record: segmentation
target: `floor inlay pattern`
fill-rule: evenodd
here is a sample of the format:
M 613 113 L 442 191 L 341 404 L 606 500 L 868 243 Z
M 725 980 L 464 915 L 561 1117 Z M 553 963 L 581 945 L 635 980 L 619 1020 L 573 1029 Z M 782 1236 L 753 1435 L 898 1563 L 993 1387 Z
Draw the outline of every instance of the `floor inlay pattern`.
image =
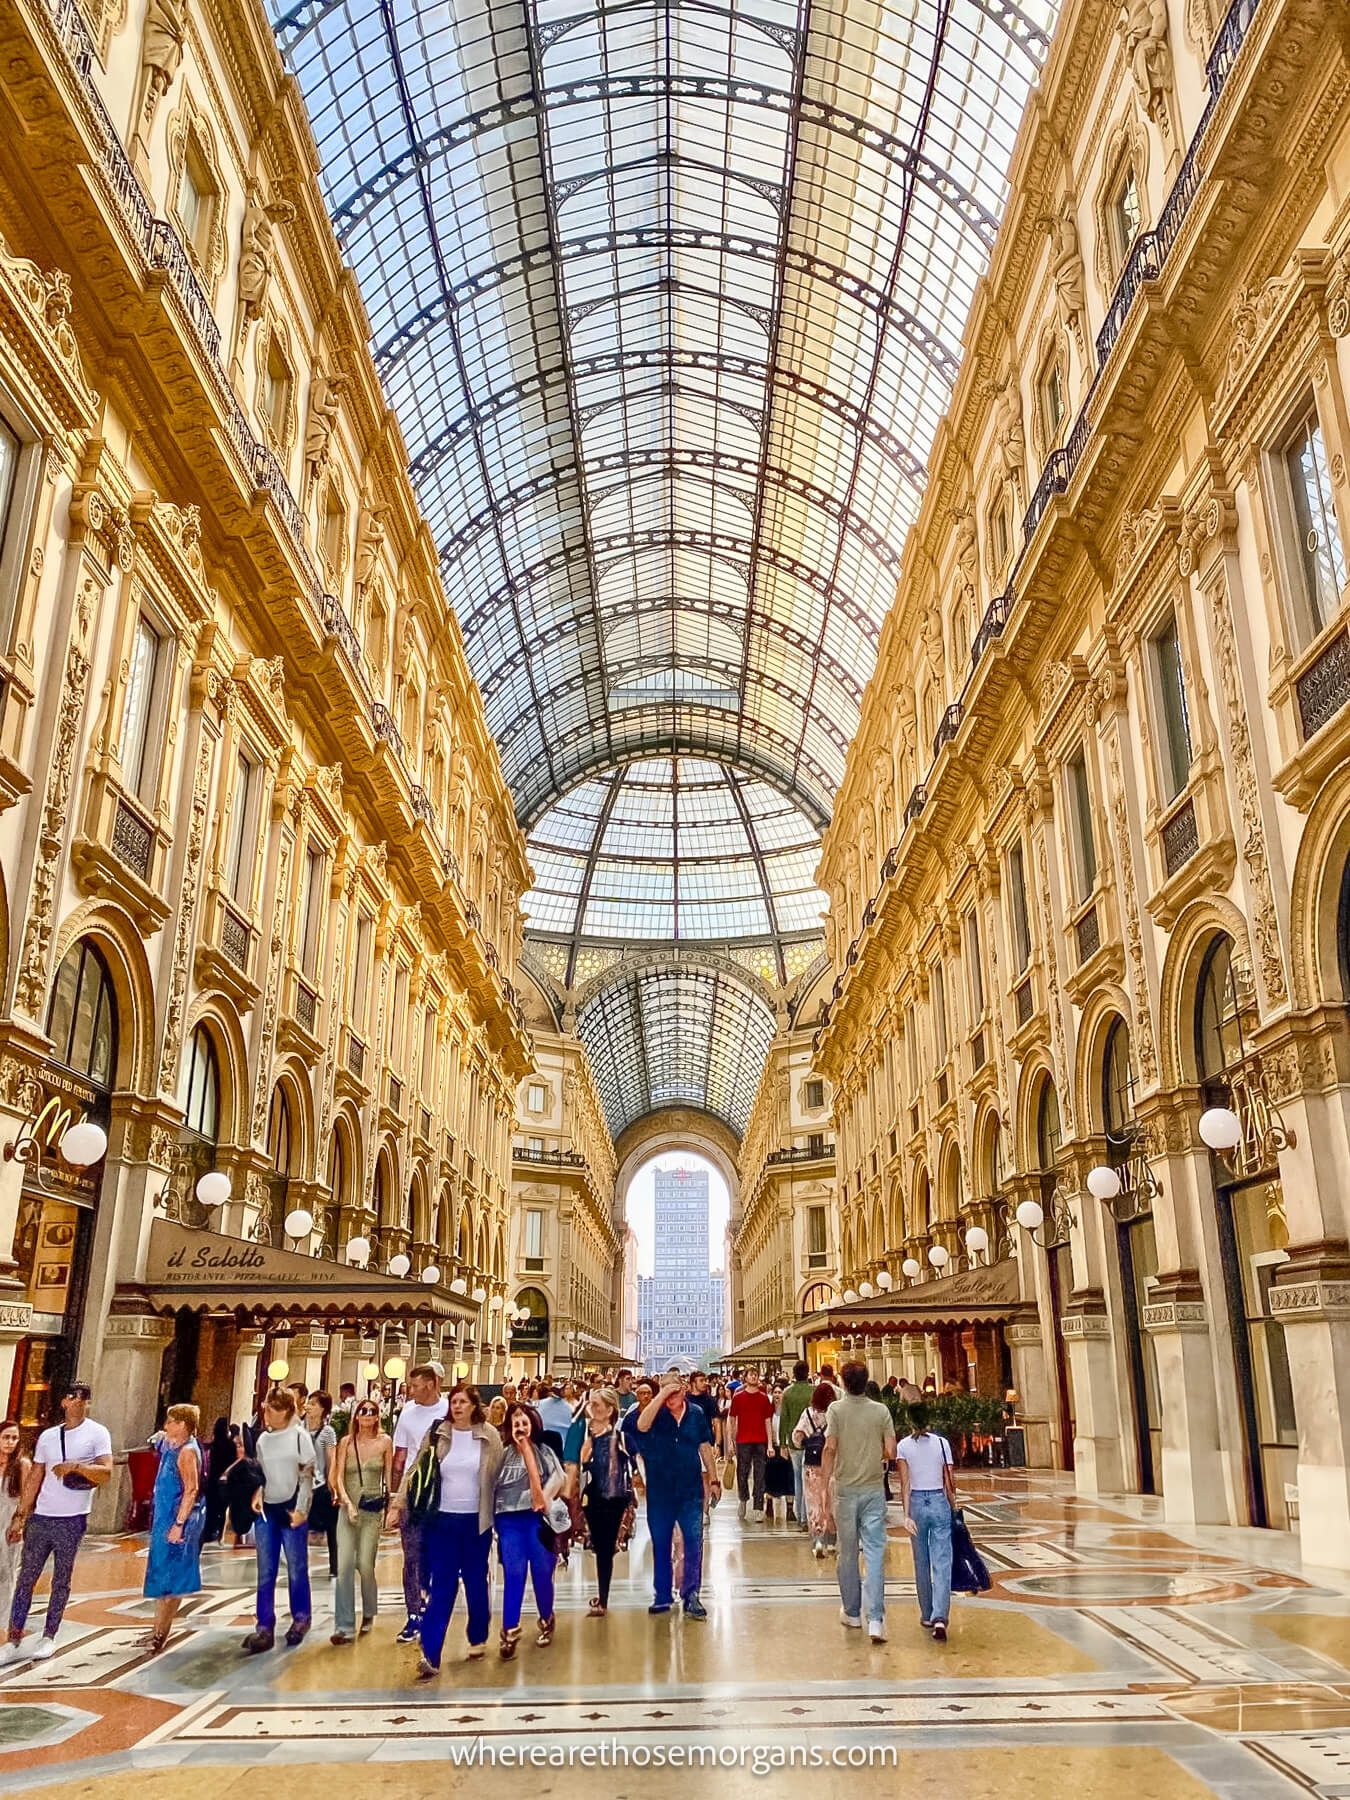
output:
M 908 1541 L 891 1525 L 886 1644 L 840 1628 L 833 1573 L 786 1524 L 740 1524 L 729 1504 L 714 1514 L 705 1591 L 709 1621 L 648 1617 L 649 1555 L 643 1532 L 620 1567 L 608 1618 L 586 1617 L 591 1569 L 580 1557 L 560 1576 L 557 1639 L 541 1650 L 528 1629 L 517 1661 L 465 1661 L 462 1624 L 453 1624 L 440 1683 L 416 1683 L 413 1651 L 392 1641 L 402 1619 L 396 1542 L 388 1539 L 381 1563 L 381 1615 L 369 1639 L 331 1647 L 332 1589 L 314 1555 L 315 1627 L 301 1648 L 249 1659 L 239 1646 L 251 1623 L 252 1555 L 208 1551 L 205 1592 L 186 1607 L 167 1651 L 152 1661 L 141 1648 L 143 1543 L 129 1538 L 89 1545 L 55 1659 L 19 1670 L 0 1691 L 0 1791 L 41 1791 L 47 1800 L 215 1800 L 251 1772 L 284 1762 L 287 1800 L 328 1797 L 333 1763 L 361 1762 L 360 1791 L 415 1800 L 469 1788 L 482 1800 L 538 1779 L 499 1760 L 534 1749 L 547 1795 L 614 1794 L 687 1795 L 688 1774 L 663 1765 L 677 1755 L 714 1757 L 719 1794 L 762 1791 L 762 1777 L 818 1800 L 896 1789 L 896 1762 L 859 1766 L 868 1753 L 898 1760 L 909 1781 L 929 1777 L 973 1800 L 1115 1800 L 1126 1785 L 1133 1800 L 1288 1800 L 1297 1793 L 1350 1798 L 1350 1583 L 1299 1564 L 1297 1540 L 1271 1534 L 1171 1529 L 1154 1502 L 1086 1503 L 1055 1478 L 1003 1472 L 963 1478 L 968 1520 L 996 1578 L 991 1596 L 957 1600 L 950 1643 L 937 1647 L 918 1626 Z M 620 1783 L 581 1761 L 584 1753 L 626 1773 Z M 780 1766 L 809 1750 L 816 1766 Z

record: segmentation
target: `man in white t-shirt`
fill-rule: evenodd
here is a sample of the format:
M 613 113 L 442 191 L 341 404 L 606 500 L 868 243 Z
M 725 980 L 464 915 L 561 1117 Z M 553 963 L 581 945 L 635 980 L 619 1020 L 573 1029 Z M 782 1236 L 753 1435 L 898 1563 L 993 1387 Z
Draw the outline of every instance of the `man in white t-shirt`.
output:
M 416 1456 L 429 1430 L 447 1415 L 448 1399 L 441 1391 L 441 1377 L 435 1364 L 426 1363 L 415 1366 L 408 1374 L 408 1399 L 398 1416 L 393 1439 L 394 1450 L 391 1492 L 397 1492 L 407 1465 Z M 398 1638 L 399 1643 L 416 1641 L 426 1597 L 427 1573 L 424 1540 L 424 1523 L 404 1507 L 398 1520 L 403 1552 L 403 1582 L 407 1621 Z
M 106 1427 L 87 1417 L 90 1387 L 73 1382 L 62 1400 L 63 1425 L 48 1428 L 39 1436 L 33 1462 L 8 1533 L 10 1543 L 22 1540 L 23 1550 L 11 1608 L 7 1645 L 0 1652 L 0 1664 L 51 1658 L 69 1595 L 76 1554 L 87 1524 L 95 1490 L 109 1481 L 113 1466 L 111 1437 Z M 22 1644 L 33 1593 L 50 1555 L 53 1561 L 52 1581 L 42 1639 L 33 1651 L 25 1653 Z

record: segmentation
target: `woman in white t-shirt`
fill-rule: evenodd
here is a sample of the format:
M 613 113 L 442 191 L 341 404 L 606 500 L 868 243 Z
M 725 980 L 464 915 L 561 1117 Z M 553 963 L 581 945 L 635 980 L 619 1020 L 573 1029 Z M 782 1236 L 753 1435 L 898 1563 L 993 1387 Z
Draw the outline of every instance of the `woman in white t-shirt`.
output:
M 913 1540 L 916 1586 L 922 1625 L 932 1630 L 935 1641 L 946 1641 L 950 1603 L 952 1564 L 952 1521 L 955 1498 L 952 1449 L 945 1437 L 928 1429 L 928 1407 L 917 1403 L 910 1406 L 912 1433 L 898 1444 L 897 1459 L 905 1528 Z
M 439 1466 L 439 1490 L 436 1509 L 427 1517 L 423 1547 L 430 1590 L 420 1626 L 421 1653 L 417 1673 L 422 1680 L 437 1676 L 450 1619 L 462 1582 L 468 1611 L 468 1643 L 470 1659 L 484 1655 L 490 1623 L 489 1561 L 494 1513 L 494 1485 L 503 1450 L 500 1434 L 487 1424 L 479 1389 L 466 1383 L 450 1395 L 448 1416 L 428 1432 Z M 397 1515 L 408 1506 L 408 1482 L 421 1456 L 412 1458 L 391 1512 Z

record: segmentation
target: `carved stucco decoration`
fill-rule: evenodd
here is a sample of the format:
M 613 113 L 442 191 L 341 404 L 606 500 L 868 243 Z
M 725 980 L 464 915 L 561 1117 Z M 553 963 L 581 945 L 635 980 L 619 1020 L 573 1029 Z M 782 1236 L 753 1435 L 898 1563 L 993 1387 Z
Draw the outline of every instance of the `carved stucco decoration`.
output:
M 80 581 L 63 676 L 38 839 L 37 854 L 20 958 L 16 994 L 17 1005 L 32 1019 L 42 1017 L 47 988 L 48 951 L 53 930 L 60 861 L 69 809 L 73 761 L 87 694 L 90 669 L 89 634 L 100 586 L 90 573 Z
M 177 1088 L 187 986 L 192 949 L 206 827 L 207 804 L 213 749 L 211 737 L 203 730 L 195 772 L 171 968 L 159 1078 L 160 1093 L 173 1094 Z
M 291 840 L 283 836 L 278 858 L 276 896 L 268 948 L 268 968 L 259 1045 L 258 1071 L 251 1124 L 251 1139 L 261 1143 L 265 1132 L 272 1080 L 272 1053 L 275 1040 L 284 942 L 291 853 Z
M 1241 383 L 1257 349 L 1294 286 L 1296 277 L 1292 271 L 1281 271 L 1259 286 L 1244 286 L 1240 291 L 1231 313 L 1229 338 L 1224 369 L 1216 389 L 1216 403 L 1223 404 Z
M 1046 830 L 1042 828 L 1035 831 L 1039 895 L 1042 915 L 1042 932 L 1046 961 L 1046 977 L 1056 1066 L 1055 1081 L 1066 1136 L 1072 1137 L 1075 1131 L 1073 1086 L 1070 1077 L 1055 942 L 1056 930 L 1050 884 L 1046 843 Z
M 80 398 L 91 412 L 98 407 L 99 395 L 90 386 L 84 373 L 76 337 L 70 322 L 72 295 L 70 277 L 62 270 L 44 271 L 33 261 L 16 255 L 0 235 L 0 278 L 41 341 L 47 346 Z
M 1148 1088 L 1157 1082 L 1158 1060 L 1152 1025 L 1138 896 L 1118 738 L 1115 729 L 1108 729 L 1106 739 L 1115 847 L 1119 870 L 1127 956 L 1129 960 L 1133 1006 L 1131 1033 L 1142 1084 Z

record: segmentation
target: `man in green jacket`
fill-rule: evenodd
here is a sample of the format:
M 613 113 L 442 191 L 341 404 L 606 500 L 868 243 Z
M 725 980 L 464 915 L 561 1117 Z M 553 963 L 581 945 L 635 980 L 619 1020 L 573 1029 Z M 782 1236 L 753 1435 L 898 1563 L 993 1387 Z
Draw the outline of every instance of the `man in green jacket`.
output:
M 799 1360 L 793 1367 L 793 1381 L 783 1393 L 779 1415 L 779 1446 L 790 1453 L 793 1468 L 795 1502 L 794 1519 L 798 1530 L 806 1531 L 808 1527 L 803 1478 L 803 1449 L 792 1442 L 792 1434 L 811 1400 L 813 1390 L 808 1363 Z

